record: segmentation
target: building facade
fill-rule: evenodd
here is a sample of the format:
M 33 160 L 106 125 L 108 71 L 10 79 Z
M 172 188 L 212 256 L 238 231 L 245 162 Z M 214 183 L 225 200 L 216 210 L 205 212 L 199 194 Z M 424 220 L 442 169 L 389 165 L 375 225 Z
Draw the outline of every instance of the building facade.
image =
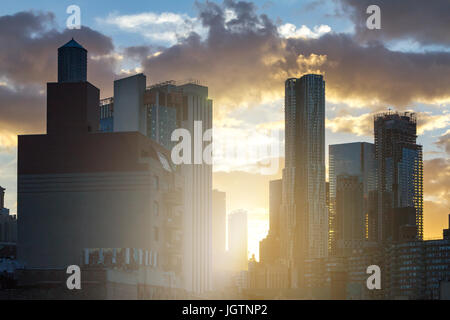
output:
M 285 168 L 283 172 L 283 205 L 281 249 L 285 262 L 291 271 L 291 284 L 293 288 L 304 286 L 305 260 L 326 257 L 328 253 L 328 212 L 326 206 L 325 173 L 325 83 L 321 75 L 308 74 L 298 79 L 288 79 L 285 84 Z
M 226 239 L 227 214 L 226 213 L 226 193 L 218 190 L 213 190 L 212 195 L 212 242 L 212 258 L 213 274 L 214 290 L 220 289 L 224 287 L 224 272 L 226 269 L 226 250 L 227 246 Z
M 212 100 L 208 98 L 208 88 L 197 83 L 192 82 L 181 84 L 170 81 L 146 87 L 146 76 L 143 73 L 114 81 L 114 92 L 113 105 L 112 125 L 114 132 L 137 131 L 150 138 L 170 152 L 177 141 L 172 141 L 172 134 L 175 129 L 185 129 L 190 133 L 192 149 L 197 145 L 202 152 L 212 144 Z M 203 153 L 199 160 L 198 155 L 192 152 L 190 162 L 181 164 L 178 167 L 185 180 L 184 191 L 184 211 L 183 220 L 185 238 L 183 242 L 184 252 L 184 278 L 187 291 L 203 294 L 211 290 L 212 286 L 212 164 L 203 161 Z M 106 117 L 104 127 L 109 129 L 110 117 Z
M 0 248 L 0 257 L 2 256 L 3 246 L 9 245 L 15 245 L 17 238 L 17 220 L 16 216 L 10 215 L 9 209 L 5 208 L 5 203 L 4 199 L 5 195 L 5 189 L 0 186 L 0 245 L 2 248 Z M 4 250 L 9 252 L 9 250 Z
M 329 210 L 330 228 L 330 253 L 336 255 L 337 235 L 336 236 L 338 225 L 342 230 L 343 217 L 337 217 L 337 200 L 338 180 L 341 175 L 345 181 L 346 177 L 355 177 L 356 181 L 352 183 L 354 188 L 359 192 L 352 194 L 348 192 L 348 198 L 341 196 L 339 207 L 345 212 L 344 207 L 350 208 L 354 211 L 359 210 L 357 217 L 358 223 L 358 234 L 363 233 L 363 238 L 358 236 L 359 242 L 365 238 L 369 240 L 371 233 L 369 225 L 372 226 L 373 222 L 374 211 L 373 196 L 376 192 L 376 175 L 375 148 L 374 144 L 362 142 L 351 143 L 332 145 L 329 146 L 329 174 L 330 196 Z M 359 190 L 359 182 L 362 188 L 362 194 Z M 339 224 L 337 223 L 337 219 L 341 219 Z M 348 186 L 348 183 L 344 183 L 343 186 Z M 347 203 L 342 202 L 347 199 Z M 353 223 L 351 219 L 350 224 Z
M 401 113 L 389 112 L 377 115 L 374 121 L 376 158 L 377 166 L 378 211 L 377 232 L 379 241 L 392 241 L 393 237 L 391 225 L 397 208 L 413 208 L 415 212 L 416 240 L 423 240 L 423 169 L 422 146 L 417 144 L 417 121 L 415 113 Z
M 47 134 L 19 136 L 18 156 L 18 259 L 28 270 L 64 270 L 70 265 L 83 265 L 83 250 L 87 248 L 139 248 L 152 253 L 154 268 L 161 272 L 168 272 L 183 280 L 183 196 L 184 180 L 176 167 L 172 164 L 167 150 L 139 132 L 99 132 L 100 111 L 99 106 L 99 90 L 88 82 L 60 82 L 47 84 Z
M 248 266 L 248 221 L 247 212 L 243 210 L 237 210 L 228 215 L 228 252 L 229 260 L 231 271 L 235 272 L 239 272 L 243 270 L 247 270 Z

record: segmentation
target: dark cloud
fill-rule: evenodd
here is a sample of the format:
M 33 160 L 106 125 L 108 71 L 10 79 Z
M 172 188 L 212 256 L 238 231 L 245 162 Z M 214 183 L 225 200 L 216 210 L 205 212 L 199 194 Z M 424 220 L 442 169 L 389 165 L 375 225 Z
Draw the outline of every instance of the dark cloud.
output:
M 306 72 L 324 72 L 327 83 L 327 98 L 337 101 L 347 100 L 353 103 L 371 105 L 375 111 L 390 105 L 404 110 L 410 102 L 419 101 L 433 103 L 437 100 L 450 98 L 450 52 L 409 53 L 392 51 L 379 42 L 363 45 L 354 39 L 353 35 L 330 33 L 316 39 L 281 39 L 274 24 L 266 15 L 256 15 L 254 6 L 250 3 L 227 0 L 222 5 L 208 2 L 199 5 L 199 16 L 203 24 L 209 31 L 207 38 L 203 40 L 199 35 L 193 34 L 182 42 L 165 50 L 159 55 L 144 59 L 142 63 L 152 82 L 163 81 L 169 79 L 197 78 L 201 80 L 207 80 L 213 98 L 228 105 L 246 102 L 250 105 L 257 104 L 266 98 L 282 97 L 285 79 L 292 76 L 299 76 Z M 227 22 L 225 13 L 227 9 L 235 11 L 236 19 Z
M 90 56 L 97 59 L 89 59 L 89 80 L 100 87 L 113 80 L 115 59 L 109 56 L 115 50 L 111 39 L 92 29 L 84 27 L 80 30 L 65 30 L 61 32 L 55 28 L 54 14 L 48 13 L 20 12 L 14 15 L 0 16 L 0 42 L 2 46 L 0 53 L 0 75 L 13 85 L 39 85 L 44 86 L 46 82 L 56 81 L 57 75 L 57 48 L 64 44 L 73 37 L 89 51 Z
M 73 37 L 89 50 L 90 57 L 88 64 L 88 77 L 91 82 L 103 90 L 103 96 L 112 94 L 112 84 L 114 77 L 114 68 L 117 62 L 114 54 L 114 48 L 111 39 L 89 28 L 84 27 L 80 30 L 71 30 L 57 31 L 53 13 L 20 12 L 16 14 L 0 17 L 0 42 L 2 46 L 0 52 L 0 145 L 9 146 L 16 143 L 15 135 L 20 134 L 45 132 L 45 95 L 46 83 L 57 81 L 57 48 L 64 44 Z
M 344 13 L 348 14 L 355 25 L 355 30 L 357 38 L 364 41 L 379 40 L 413 40 L 418 42 L 423 45 L 450 45 L 450 1 L 446 0 L 432 0 L 428 1 L 420 0 L 338 0 Z M 366 21 L 369 16 L 366 12 L 367 7 L 371 5 L 378 5 L 381 10 L 381 30 L 369 30 L 366 26 Z
M 273 24 L 265 15 L 257 16 L 251 3 L 226 1 L 224 6 L 209 2 L 198 5 L 200 11 L 199 16 L 204 26 L 208 28 L 208 37 L 203 41 L 200 36 L 194 33 L 180 43 L 164 50 L 160 55 L 143 60 L 142 64 L 151 81 L 156 82 L 172 79 L 181 80 L 191 78 L 206 81 L 214 98 L 229 102 L 231 104 L 246 101 L 260 102 L 263 95 L 280 90 L 283 86 L 285 74 L 279 75 L 280 69 L 270 60 L 282 58 L 282 43 Z M 236 18 L 226 22 L 224 11 L 227 7 L 235 12 Z
M 298 77 L 307 72 L 319 72 L 324 74 L 327 85 L 327 100 L 369 106 L 374 112 L 391 105 L 406 110 L 409 104 L 416 101 L 432 103 L 450 98 L 450 52 L 405 53 L 389 50 L 380 41 L 363 45 L 350 34 L 329 33 L 317 39 L 286 39 L 281 37 L 274 22 L 263 14 L 257 14 L 254 4 L 243 1 L 226 0 L 221 4 L 210 2 L 198 3 L 199 19 L 208 32 L 205 38 L 193 32 L 177 44 L 168 48 L 156 48 L 149 46 L 130 47 L 121 52 L 126 59 L 140 61 L 144 70 L 151 82 L 173 80 L 196 79 L 206 82 L 220 112 L 241 104 L 252 106 L 282 98 L 284 93 L 284 81 L 290 77 Z M 55 26 L 54 17 L 51 13 L 20 12 L 14 15 L 0 17 L 0 43 L 7 43 L 0 52 L 0 82 L 5 81 L 13 87 L 24 88 L 16 91 L 19 100 L 28 87 L 40 86 L 44 90 L 46 81 L 56 81 L 56 49 L 73 36 L 90 51 L 88 79 L 102 90 L 102 96 L 111 96 L 115 68 L 119 60 L 111 39 L 94 30 L 85 27 L 80 30 L 58 31 Z M 26 101 L 17 104 L 19 110 L 26 114 L 32 107 Z M 336 124 L 337 129 L 354 119 L 342 117 L 341 122 Z M 227 19 L 229 10 L 234 11 L 234 18 Z M 360 127 L 357 132 L 363 135 L 364 128 Z M 417 25 L 412 29 L 421 29 L 423 25 Z
M 20 134 L 33 133 L 39 133 L 45 130 L 45 96 L 39 92 L 37 88 L 28 87 L 24 88 L 12 89 L 5 86 L 0 86 L 0 122 L 1 132 L 4 133 L 8 132 Z

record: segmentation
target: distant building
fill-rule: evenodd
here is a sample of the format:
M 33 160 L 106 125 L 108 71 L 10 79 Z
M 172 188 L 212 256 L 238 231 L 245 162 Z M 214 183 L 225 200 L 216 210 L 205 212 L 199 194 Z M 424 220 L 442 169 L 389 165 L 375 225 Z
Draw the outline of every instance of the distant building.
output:
M 264 263 L 272 264 L 276 262 L 280 259 L 280 223 L 282 204 L 282 180 L 275 180 L 269 182 L 269 230 L 268 234 L 266 238 L 260 241 L 259 251 L 260 261 Z
M 423 169 L 422 146 L 417 144 L 417 122 L 415 113 L 401 113 L 389 112 L 376 115 L 374 123 L 375 135 L 375 144 L 378 179 L 377 183 L 378 195 L 378 241 L 392 241 L 393 237 L 391 225 L 396 208 L 413 208 L 415 212 L 416 240 L 423 240 Z
M 449 216 L 449 227 L 448 229 L 444 229 L 443 232 L 443 238 L 446 240 L 450 240 L 450 213 Z
M 375 147 L 373 144 L 362 142 L 351 143 L 332 145 L 329 146 L 329 169 L 330 193 L 329 208 L 330 230 L 330 253 L 334 255 L 336 254 L 336 216 L 337 181 L 339 176 L 344 175 L 357 177 L 357 183 L 361 183 L 362 189 L 362 194 L 358 193 L 363 199 L 358 199 L 358 206 L 362 205 L 360 214 L 363 218 L 363 223 L 360 227 L 364 229 L 364 234 L 367 239 L 373 238 L 373 231 L 370 230 L 374 223 L 373 219 L 375 212 L 373 196 L 376 192 L 376 176 Z M 350 203 L 346 204 L 341 203 L 340 205 L 347 205 L 351 206 L 355 199 L 349 199 Z M 342 197 L 341 201 L 345 200 Z
M 112 128 L 114 132 L 124 132 L 137 131 L 150 138 L 170 152 L 175 143 L 171 141 L 171 136 L 174 130 L 178 128 L 188 130 L 192 137 L 192 143 L 200 143 L 204 150 L 211 141 L 204 141 L 204 135 L 212 126 L 212 100 L 208 98 L 208 88 L 192 81 L 187 83 L 177 84 L 173 81 L 161 83 L 146 87 L 146 77 L 143 73 L 114 81 L 114 97 L 100 106 L 101 110 L 105 109 L 106 116 L 101 123 L 106 132 Z M 183 218 L 185 239 L 183 243 L 185 260 L 184 267 L 184 275 L 186 290 L 200 294 L 211 291 L 212 285 L 212 166 L 206 163 L 198 164 L 197 156 L 192 152 L 191 164 L 185 164 L 178 166 L 185 179 L 184 198 L 184 214 Z M 109 117 L 109 110 L 113 110 L 112 117 Z
M 228 242 L 229 262 L 231 266 L 232 271 L 237 272 L 243 270 L 247 270 L 248 266 L 248 221 L 247 212 L 243 210 L 237 210 L 228 215 Z
M 5 214 L 9 215 L 9 209 L 5 208 L 5 189 L 1 187 L 0 188 L 0 212 L 1 214 Z
M 283 220 L 281 243 L 282 253 L 285 263 L 291 271 L 291 288 L 300 288 L 305 286 L 304 275 L 306 270 L 304 260 L 327 257 L 328 251 L 328 212 L 326 206 L 325 173 L 325 83 L 322 75 L 308 74 L 298 79 L 292 78 L 287 80 L 285 84 L 285 127 L 286 142 L 285 159 L 286 163 L 283 172 Z
M 213 190 L 212 195 L 212 240 L 213 240 L 212 244 L 213 260 L 212 258 L 214 290 L 216 290 L 223 287 L 224 283 L 223 279 L 226 268 L 226 225 L 227 221 L 226 208 L 226 193 L 218 190 Z
M 170 151 L 176 143 L 171 141 L 171 135 L 176 128 L 180 127 L 181 123 L 180 117 L 183 113 L 183 95 L 181 90 L 172 82 L 168 82 L 151 86 L 142 90 L 132 91 L 133 84 L 129 90 L 125 89 L 133 79 L 138 87 L 144 87 L 144 80 L 146 81 L 145 75 L 138 75 L 126 78 L 115 81 L 115 99 L 121 104 L 115 107 L 119 109 L 114 117 L 114 97 L 104 99 L 100 101 L 100 131 L 105 132 L 136 130 L 144 134 Z M 129 120 L 133 116 L 128 113 L 139 114 L 139 118 L 143 118 L 145 120 L 133 120 L 130 124 Z M 125 103 L 129 97 L 134 102 L 130 107 Z M 114 122 L 119 129 L 114 130 Z M 137 79 L 143 80 L 135 82 Z M 142 99 L 137 97 L 142 95 Z M 134 111 L 128 110 L 126 109 L 130 108 Z
M 337 176 L 336 188 L 335 211 L 334 225 L 335 239 L 334 250 L 333 254 L 339 256 L 351 254 L 353 250 L 362 247 L 366 239 L 365 233 L 366 229 L 363 196 L 363 184 L 358 176 L 342 175 Z
M 147 136 L 162 145 L 170 151 L 176 143 L 171 141 L 171 136 L 174 130 L 180 127 L 183 103 L 183 95 L 177 86 L 171 83 L 165 83 L 163 84 L 158 84 L 146 89 L 144 96 L 144 103 L 147 109 Z
M 103 132 L 113 132 L 114 130 L 114 98 L 108 98 L 100 101 L 100 131 Z
M 0 186 L 0 257 L 7 254 L 7 253 L 11 252 L 11 248 L 3 248 L 6 246 L 16 245 L 15 244 L 17 240 L 17 220 L 15 215 L 13 216 L 9 214 L 9 209 L 5 208 L 4 203 L 5 189 Z

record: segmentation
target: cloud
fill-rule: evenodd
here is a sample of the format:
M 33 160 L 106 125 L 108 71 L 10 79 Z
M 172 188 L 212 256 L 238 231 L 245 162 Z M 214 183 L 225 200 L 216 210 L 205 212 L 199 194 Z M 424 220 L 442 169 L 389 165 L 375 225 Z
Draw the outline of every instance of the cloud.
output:
M 353 107 L 370 107 L 373 111 L 390 106 L 405 110 L 412 102 L 424 102 L 432 104 L 450 100 L 450 52 L 405 53 L 390 50 L 380 43 L 360 44 L 352 35 L 328 32 L 316 38 L 285 38 L 280 32 L 280 28 L 264 14 L 258 15 L 251 3 L 227 0 L 220 4 L 209 2 L 198 4 L 199 12 L 198 20 L 207 32 L 204 37 L 193 32 L 174 45 L 162 50 L 158 56 L 147 56 L 141 61 L 144 72 L 148 74 L 151 82 L 156 82 L 172 79 L 196 78 L 207 82 L 211 97 L 223 108 L 233 109 L 238 106 L 252 106 L 282 98 L 284 94 L 284 81 L 290 77 L 298 77 L 305 73 L 316 72 L 324 74 L 327 85 L 327 100 L 333 102 L 343 102 Z M 231 17 L 226 12 L 231 11 L 235 14 Z M 294 34 L 300 29 L 293 29 Z
M 424 232 L 425 230 L 424 239 L 442 239 L 443 233 L 443 229 L 448 229 L 448 215 L 450 212 L 449 208 L 447 206 L 431 201 L 424 201 Z
M 71 30 L 57 31 L 53 13 L 20 12 L 13 15 L 0 16 L 0 41 L 3 45 L 0 51 L 0 120 L 0 147 L 7 148 L 15 147 L 17 141 L 15 136 L 19 134 L 40 133 L 45 131 L 45 89 L 46 82 L 55 82 L 57 77 L 57 48 L 67 42 L 73 37 L 88 49 L 90 58 L 88 62 L 88 80 L 103 90 L 102 95 L 111 95 L 115 68 L 119 59 L 118 55 L 114 51 L 114 46 L 111 39 L 92 29 L 84 27 L 80 30 Z
M 433 114 L 429 112 L 422 112 L 418 114 L 418 134 L 420 135 L 427 131 L 432 131 L 438 129 L 442 129 L 450 126 L 450 113 L 438 114 Z
M 14 89 L 7 86 L 0 86 L 0 149 L 5 149 L 10 150 L 17 145 L 17 134 L 42 133 L 45 129 L 45 98 L 36 87 L 29 87 Z
M 326 119 L 326 127 L 333 132 L 351 133 L 360 136 L 373 136 L 374 116 L 377 112 L 358 115 L 352 115 L 350 112 L 341 110 L 340 114 L 330 119 Z M 428 131 L 432 131 L 438 129 L 442 129 L 450 126 L 450 113 L 438 114 L 433 114 L 429 112 L 420 112 L 416 114 L 418 118 L 417 129 L 417 133 L 421 135 Z M 448 134 L 446 132 L 446 135 L 442 136 L 436 144 L 441 145 L 445 145 L 445 140 Z M 415 111 L 409 110 L 407 110 L 413 112 Z
M 168 12 L 159 13 L 149 12 L 130 15 L 118 15 L 117 13 L 109 14 L 106 19 L 99 18 L 98 22 L 102 24 L 113 25 L 124 31 L 138 33 L 151 40 L 167 44 L 172 45 L 178 42 L 178 39 L 187 37 L 192 31 L 202 35 L 205 31 L 201 25 L 197 18 L 184 14 L 179 14 Z
M 285 38 L 300 38 L 304 39 L 311 38 L 318 38 L 326 33 L 331 32 L 331 28 L 327 25 L 315 26 L 312 30 L 303 24 L 299 29 L 294 24 L 288 23 L 278 26 L 278 31 L 281 36 Z
M 226 0 L 221 4 L 211 2 L 197 3 L 198 16 L 194 18 L 167 14 L 140 16 L 134 20 L 117 20 L 132 27 L 147 23 L 158 25 L 171 24 L 180 25 L 194 19 L 203 31 L 182 33 L 177 43 L 166 48 L 152 45 L 131 47 L 117 52 L 111 39 L 94 30 L 87 28 L 77 31 L 56 31 L 53 14 L 24 12 L 9 16 L 0 17 L 0 41 L 10 44 L 0 51 L 0 82 L 5 82 L 21 94 L 36 85 L 43 87 L 46 81 L 54 81 L 56 77 L 56 48 L 73 35 L 90 51 L 89 70 L 89 80 L 102 89 L 102 96 L 111 95 L 114 73 L 131 74 L 144 71 L 152 83 L 169 80 L 200 79 L 208 85 L 217 110 L 222 118 L 230 111 L 242 106 L 252 108 L 265 103 L 284 99 L 284 81 L 290 77 L 298 77 L 305 73 L 312 72 L 325 74 L 327 98 L 329 102 L 344 103 L 353 108 L 367 108 L 371 113 L 390 106 L 406 111 L 408 104 L 415 102 L 437 103 L 450 99 L 450 52 L 405 53 L 390 50 L 380 43 L 360 44 L 352 35 L 327 32 L 320 35 L 320 28 L 310 31 L 317 34 L 310 38 L 292 37 L 280 34 L 280 27 L 265 15 L 256 13 L 255 6 L 250 2 Z M 372 126 L 370 116 L 341 115 L 327 122 L 328 127 L 334 132 L 343 131 L 361 135 L 368 135 Z M 448 127 L 448 116 L 425 114 L 419 121 L 419 132 Z M 136 61 L 139 67 L 125 65 L 119 72 L 118 64 Z M 25 113 L 30 107 L 25 100 L 18 108 Z M 294 36 L 302 28 L 290 28 Z
M 445 134 L 440 137 L 436 143 L 436 145 L 437 145 L 443 148 L 448 155 L 450 155 L 450 130 L 447 130 Z
M 0 52 L 0 76 L 7 78 L 12 85 L 39 85 L 44 86 L 46 82 L 56 81 L 57 75 L 57 48 L 67 42 L 73 37 L 88 49 L 90 55 L 98 58 L 89 60 L 89 77 L 90 81 L 101 86 L 113 79 L 115 58 L 112 54 L 114 49 L 111 39 L 85 26 L 80 30 L 70 30 L 58 31 L 55 26 L 54 15 L 50 13 L 18 12 L 20 13 L 0 17 L 0 42 L 5 44 Z
M 447 0 L 434 0 L 430 1 L 416 0 L 339 0 L 342 12 L 351 18 L 355 26 L 356 37 L 360 40 L 370 41 L 412 40 L 424 45 L 450 45 L 450 20 L 447 13 L 450 12 L 450 2 Z M 366 21 L 369 16 L 366 12 L 368 5 L 378 5 L 381 10 L 381 30 L 369 30 L 366 26 Z
M 424 193 L 425 191 L 424 211 L 425 237 L 442 237 L 442 229 L 448 228 L 448 215 L 450 212 L 450 159 L 438 158 L 424 161 Z
M 427 200 L 431 200 L 441 205 L 445 205 L 450 209 L 450 159 L 437 158 L 430 160 L 424 161 L 424 189 Z
M 326 128 L 330 129 L 334 133 L 338 132 L 354 134 L 358 136 L 373 136 L 373 127 L 374 125 L 373 114 L 367 114 L 358 116 L 348 115 L 338 116 L 331 119 L 326 119 Z

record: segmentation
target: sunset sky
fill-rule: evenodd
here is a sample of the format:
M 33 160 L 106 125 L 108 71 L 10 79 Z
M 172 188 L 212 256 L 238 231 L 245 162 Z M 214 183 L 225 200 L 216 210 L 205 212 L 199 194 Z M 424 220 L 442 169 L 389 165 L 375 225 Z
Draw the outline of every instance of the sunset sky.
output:
M 425 1 L 421 0 L 295 0 L 240 2 L 231 0 L 206 2 L 189 0 L 143 1 L 114 1 L 110 0 L 80 1 L 21 0 L 4 2 L 0 9 L 0 185 L 7 189 L 6 206 L 16 213 L 17 134 L 45 133 L 45 83 L 56 80 L 57 48 L 73 37 L 89 51 L 88 80 L 101 89 L 102 97 L 111 97 L 114 79 L 140 72 L 146 73 L 149 84 L 167 80 L 197 79 L 208 85 L 214 104 L 214 125 L 221 133 L 215 143 L 244 141 L 249 135 L 269 129 L 284 131 L 284 80 L 311 72 L 324 74 L 326 84 L 326 144 L 362 141 L 373 142 L 373 114 L 390 109 L 418 112 L 419 143 L 424 146 L 425 238 L 440 237 L 447 224 L 450 207 L 450 18 L 450 2 L 446 0 Z M 281 177 L 282 159 L 278 171 L 265 176 L 252 158 L 247 161 L 226 161 L 214 168 L 214 187 L 227 193 L 227 212 L 243 208 L 249 212 L 249 251 L 257 254 L 259 240 L 264 237 L 268 227 L 268 181 Z M 81 7 L 82 30 L 66 30 L 65 26 L 67 17 L 66 8 L 73 3 Z M 381 30 L 367 30 L 366 25 L 366 7 L 375 3 L 381 7 Z M 274 156 L 283 157 L 284 149 L 280 148 Z M 260 143 L 267 143 L 261 135 Z

